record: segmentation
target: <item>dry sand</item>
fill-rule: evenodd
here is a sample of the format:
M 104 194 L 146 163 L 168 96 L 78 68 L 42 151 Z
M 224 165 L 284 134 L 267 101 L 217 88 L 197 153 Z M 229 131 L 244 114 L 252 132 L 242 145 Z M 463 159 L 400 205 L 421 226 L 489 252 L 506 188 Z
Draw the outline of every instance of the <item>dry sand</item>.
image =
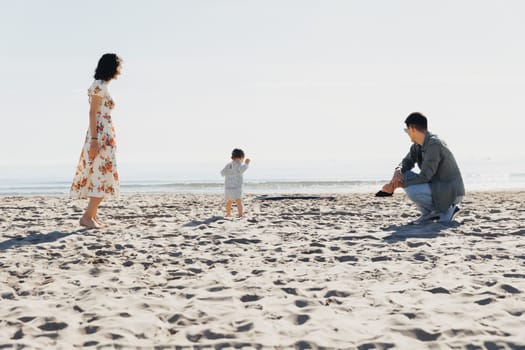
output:
M 0 197 L 0 349 L 45 348 L 70 349 L 81 348 L 104 349 L 152 348 L 163 349 L 310 349 L 525 349 L 525 196 L 523 192 L 469 193 L 454 223 L 406 226 L 418 213 L 401 192 L 390 198 L 377 198 L 363 194 L 336 195 L 334 200 L 305 200 L 261 201 L 250 195 L 246 196 L 247 215 L 243 219 L 224 220 L 221 195 L 123 195 L 119 200 L 104 202 L 99 216 L 113 226 L 102 230 L 81 230 L 77 224 L 86 202 L 60 196 L 40 197 Z

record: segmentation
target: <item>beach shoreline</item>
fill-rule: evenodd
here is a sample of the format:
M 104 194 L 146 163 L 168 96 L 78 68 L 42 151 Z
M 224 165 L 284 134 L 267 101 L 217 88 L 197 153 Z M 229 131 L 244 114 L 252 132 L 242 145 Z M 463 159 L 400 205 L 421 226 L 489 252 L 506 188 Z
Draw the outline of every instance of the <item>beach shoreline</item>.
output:
M 317 349 L 514 349 L 525 346 L 525 254 L 525 190 L 468 192 L 455 221 L 449 224 L 405 225 L 419 214 L 400 190 L 391 198 L 376 198 L 370 193 L 333 194 L 317 193 L 312 198 L 264 201 L 249 193 L 245 197 L 246 216 L 242 218 L 224 219 L 222 194 L 123 194 L 119 199 L 104 201 L 100 208 L 100 218 L 112 225 L 103 230 L 85 230 L 77 225 L 87 201 L 70 199 L 67 195 L 24 196 L 0 196 L 0 346 L 38 348 L 172 348 Z

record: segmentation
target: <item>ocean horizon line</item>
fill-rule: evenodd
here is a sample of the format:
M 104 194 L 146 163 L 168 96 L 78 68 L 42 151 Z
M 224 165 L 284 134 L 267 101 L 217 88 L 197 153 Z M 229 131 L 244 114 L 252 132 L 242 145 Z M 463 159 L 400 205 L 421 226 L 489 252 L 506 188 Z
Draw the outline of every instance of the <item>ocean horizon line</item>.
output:
M 379 179 L 340 179 L 336 180 L 316 179 L 247 179 L 244 183 L 244 192 L 257 194 L 302 193 L 356 193 L 375 192 L 389 180 Z M 184 193 L 213 194 L 222 193 L 224 189 L 224 182 L 217 180 L 157 180 L 137 179 L 133 180 L 121 181 L 120 187 L 122 193 Z M 15 195 L 36 195 L 65 194 L 69 193 L 71 182 L 63 180 L 36 180 L 31 181 L 14 179 L 10 180 L 0 178 L 0 195 L 4 196 Z M 525 173 L 508 174 L 505 178 L 498 177 L 490 178 L 468 177 L 465 181 L 466 188 L 471 191 L 488 190 L 516 190 L 525 189 Z

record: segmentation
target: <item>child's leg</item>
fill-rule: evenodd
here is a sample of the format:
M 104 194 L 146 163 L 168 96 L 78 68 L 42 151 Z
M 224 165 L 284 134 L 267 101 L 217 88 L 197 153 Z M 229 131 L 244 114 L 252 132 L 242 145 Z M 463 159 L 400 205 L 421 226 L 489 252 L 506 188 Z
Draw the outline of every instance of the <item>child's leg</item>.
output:
M 242 200 L 240 199 L 236 199 L 236 203 L 238 212 L 238 216 L 241 217 L 243 216 L 243 207 Z
M 226 203 L 226 216 L 229 217 L 231 216 L 231 212 L 233 201 L 231 200 L 227 200 Z

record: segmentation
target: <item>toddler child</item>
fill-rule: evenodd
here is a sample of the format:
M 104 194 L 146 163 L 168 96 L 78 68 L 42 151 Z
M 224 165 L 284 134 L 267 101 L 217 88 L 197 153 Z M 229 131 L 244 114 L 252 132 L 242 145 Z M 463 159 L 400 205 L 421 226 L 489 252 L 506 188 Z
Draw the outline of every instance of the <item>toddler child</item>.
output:
M 245 159 L 245 153 L 240 149 L 233 149 L 231 159 L 233 160 L 227 164 L 221 172 L 221 174 L 225 179 L 225 189 L 226 211 L 226 216 L 230 218 L 233 201 L 235 201 L 237 206 L 238 216 L 242 217 L 243 213 L 242 194 L 243 178 L 243 174 L 247 169 L 251 159 Z

